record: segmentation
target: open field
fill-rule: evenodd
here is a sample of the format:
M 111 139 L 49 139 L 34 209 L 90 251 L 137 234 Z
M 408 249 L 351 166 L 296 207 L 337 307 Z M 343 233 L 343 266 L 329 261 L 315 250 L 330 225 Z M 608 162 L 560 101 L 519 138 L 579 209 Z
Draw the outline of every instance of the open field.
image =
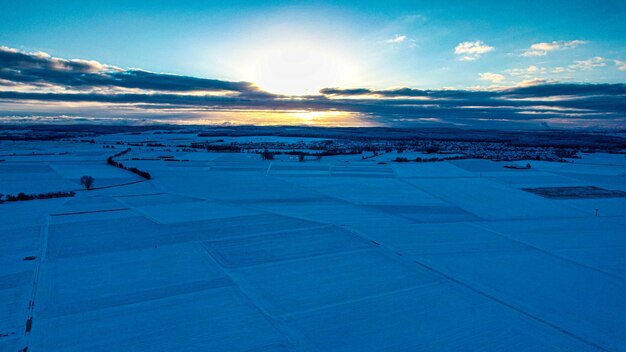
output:
M 472 159 L 419 163 L 393 163 L 397 155 L 417 156 L 420 152 L 386 153 L 367 159 L 361 154 L 327 156 L 299 161 L 297 155 L 277 154 L 273 160 L 264 160 L 252 151 L 232 153 L 176 148 L 179 143 L 210 141 L 252 143 L 326 143 L 332 137 L 230 136 L 143 132 L 95 136 L 93 142 L 63 141 L 0 141 L 0 194 L 76 191 L 75 197 L 0 203 L 0 347 L 0 351 L 17 351 L 27 346 L 29 351 L 354 351 L 626 351 L 626 198 L 616 198 L 626 190 L 626 154 L 592 153 L 566 163 L 535 161 L 531 170 L 504 169 L 505 162 Z M 106 163 L 106 158 L 127 148 L 118 142 L 138 143 L 116 161 L 152 174 L 150 181 Z M 94 190 L 83 191 L 78 180 L 85 174 L 95 177 Z

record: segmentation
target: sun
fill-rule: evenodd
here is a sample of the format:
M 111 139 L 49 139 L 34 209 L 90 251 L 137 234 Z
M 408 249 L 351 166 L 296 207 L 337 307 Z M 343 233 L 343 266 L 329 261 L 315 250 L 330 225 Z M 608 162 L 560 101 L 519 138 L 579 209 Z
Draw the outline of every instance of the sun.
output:
M 290 42 L 277 43 L 260 49 L 248 56 L 248 77 L 262 89 L 272 93 L 290 95 L 310 95 L 317 94 L 321 88 L 343 86 L 354 81 L 356 64 L 347 58 L 345 54 L 338 50 L 311 42 Z

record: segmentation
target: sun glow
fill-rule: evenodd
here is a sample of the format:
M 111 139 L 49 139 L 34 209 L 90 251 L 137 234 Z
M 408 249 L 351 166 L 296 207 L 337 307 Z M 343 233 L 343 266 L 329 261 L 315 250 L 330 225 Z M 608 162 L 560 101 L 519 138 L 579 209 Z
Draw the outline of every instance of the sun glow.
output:
M 292 40 L 257 49 L 246 60 L 246 75 L 262 89 L 273 93 L 289 95 L 307 95 L 318 94 L 319 90 L 323 88 L 349 85 L 355 81 L 356 71 L 356 63 L 339 50 L 309 41 L 301 41 Z
M 339 126 L 343 127 L 372 126 L 380 126 L 375 121 L 361 114 L 352 112 L 340 111 L 323 111 L 291 110 L 280 111 L 250 110 L 248 111 L 214 111 L 195 114 L 182 120 L 166 120 L 170 123 L 198 125 L 196 124 L 217 125 L 239 125 L 243 124 L 247 125 L 251 124 L 258 125 L 275 125 L 322 126 Z

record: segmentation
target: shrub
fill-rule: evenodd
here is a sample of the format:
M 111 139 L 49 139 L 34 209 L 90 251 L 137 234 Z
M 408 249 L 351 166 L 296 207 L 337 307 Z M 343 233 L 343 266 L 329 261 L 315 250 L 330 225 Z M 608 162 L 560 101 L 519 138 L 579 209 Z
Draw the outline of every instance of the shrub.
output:
M 261 155 L 262 159 L 265 160 L 273 160 L 274 158 L 274 153 L 273 153 L 266 149 Z

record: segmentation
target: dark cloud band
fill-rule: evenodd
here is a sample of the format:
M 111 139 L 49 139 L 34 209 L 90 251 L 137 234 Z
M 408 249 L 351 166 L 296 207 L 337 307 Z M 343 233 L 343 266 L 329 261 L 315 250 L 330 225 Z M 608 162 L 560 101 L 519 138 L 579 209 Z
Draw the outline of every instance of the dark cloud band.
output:
M 235 82 L 150 72 L 136 69 L 128 70 L 102 64 L 96 61 L 59 59 L 43 53 L 26 53 L 0 46 L 0 104 L 39 102 L 94 102 L 132 105 L 139 110 L 178 110 L 182 116 L 191 108 L 197 109 L 302 110 L 341 111 L 352 112 L 371 117 L 380 123 L 390 125 L 402 124 L 429 119 L 471 126 L 474 121 L 525 121 L 551 118 L 607 121 L 622 128 L 626 119 L 626 84 L 596 84 L 556 83 L 492 90 L 435 90 L 408 88 L 377 90 L 366 88 L 324 88 L 319 95 L 300 97 L 282 96 L 263 91 L 250 82 Z
M 88 89 L 115 87 L 162 91 L 186 92 L 193 91 L 227 91 L 241 93 L 257 93 L 258 89 L 250 82 L 234 82 L 150 72 L 141 70 L 125 70 L 91 61 L 81 60 L 68 60 L 53 58 L 43 53 L 26 53 L 3 47 L 0 47 L 0 80 L 5 80 L 9 82 L 44 85 L 56 85 L 69 88 Z

